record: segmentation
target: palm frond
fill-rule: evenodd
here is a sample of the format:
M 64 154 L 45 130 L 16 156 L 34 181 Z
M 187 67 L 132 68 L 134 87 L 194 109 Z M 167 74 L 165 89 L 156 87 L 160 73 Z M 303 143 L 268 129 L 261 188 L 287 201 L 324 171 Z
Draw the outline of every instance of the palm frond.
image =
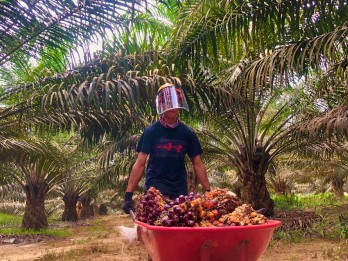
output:
M 0 135 L 0 149 L 1 157 L 0 162 L 4 162 L 17 159 L 15 158 L 27 157 L 30 155 L 44 155 L 47 151 L 47 147 L 43 141 L 35 138 L 22 136 L 11 136 L 5 135 L 7 136 Z
M 318 138 L 322 140 L 324 139 L 328 139 L 345 140 L 348 135 L 348 108 L 346 104 L 342 104 L 342 105 L 335 108 L 314 118 L 311 120 L 298 126 L 298 133 L 304 133 L 311 134 L 311 136 Z
M 183 58 L 187 60 L 195 60 L 199 63 L 206 61 L 210 58 L 218 62 L 220 57 L 236 62 L 244 58 L 246 54 L 253 53 L 257 54 L 261 53 L 266 49 L 271 49 L 291 41 L 296 42 L 310 39 L 318 35 L 332 31 L 338 26 L 342 25 L 347 19 L 347 15 L 342 15 L 348 9 L 344 0 L 339 1 L 325 0 L 313 2 L 307 0 L 295 1 L 288 0 L 281 3 L 274 1 L 237 1 L 233 2 L 225 0 L 211 1 L 189 1 L 184 4 L 178 19 L 178 25 L 174 30 L 170 47 L 174 50 L 177 58 Z
M 34 57 L 47 46 L 64 50 L 68 50 L 73 46 L 83 46 L 86 41 L 91 41 L 91 37 L 105 37 L 108 30 L 111 31 L 118 26 L 122 26 L 123 20 L 121 15 L 125 12 L 138 12 L 145 1 L 101 1 L 97 0 L 82 2 L 66 1 L 63 3 L 60 1 L 36 1 L 34 5 L 31 1 L 24 1 L 10 0 L 8 1 L 1 1 L 0 8 L 4 11 L 1 16 L 2 24 L 0 28 L 1 41 L 0 43 L 1 49 L 0 64 L 2 64 L 10 59 L 15 57 L 17 53 L 22 53 Z
M 239 81 L 240 88 L 262 88 L 266 86 L 272 87 L 275 84 L 283 85 L 290 82 L 290 75 L 295 75 L 298 77 L 299 75 L 308 74 L 308 68 L 323 70 L 321 66 L 324 62 L 328 63 L 331 61 L 332 64 L 338 63 L 345 64 L 347 60 L 343 53 L 347 51 L 341 50 L 346 48 L 347 41 L 348 27 L 346 23 L 333 31 L 313 38 L 313 39 L 301 41 L 275 49 L 269 54 L 253 62 L 250 66 L 246 68 L 245 75 L 245 81 Z
M 130 137 L 126 137 L 116 141 L 104 143 L 102 148 L 99 149 L 98 158 L 98 165 L 103 168 L 108 166 L 114 162 L 115 160 L 114 158 L 115 154 L 118 155 L 122 156 L 127 157 L 131 155 L 135 152 L 136 148 L 136 145 L 140 137 L 139 135 L 135 135 Z

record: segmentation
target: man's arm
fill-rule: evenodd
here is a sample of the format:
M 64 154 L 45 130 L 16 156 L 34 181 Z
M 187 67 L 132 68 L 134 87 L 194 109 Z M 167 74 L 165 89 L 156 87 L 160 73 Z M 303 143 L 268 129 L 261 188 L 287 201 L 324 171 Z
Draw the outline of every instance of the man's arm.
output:
M 210 186 L 206 171 L 204 164 L 200 155 L 198 155 L 194 157 L 193 156 L 192 161 L 193 167 L 196 175 L 204 190 L 206 191 L 210 191 Z
M 135 163 L 132 168 L 128 182 L 128 184 L 126 192 L 134 192 L 143 175 L 148 154 L 147 154 L 143 152 L 139 152 L 138 155 L 137 159 Z

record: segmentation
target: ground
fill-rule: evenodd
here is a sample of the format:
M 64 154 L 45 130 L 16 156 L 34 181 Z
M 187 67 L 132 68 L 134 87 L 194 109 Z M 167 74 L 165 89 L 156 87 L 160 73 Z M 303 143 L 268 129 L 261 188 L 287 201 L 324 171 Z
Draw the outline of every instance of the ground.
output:
M 12 239 L 13 243 L 9 237 L 5 238 L 0 236 L 0 260 L 3 261 L 35 260 L 39 261 L 58 260 L 87 260 L 100 261 L 118 260 L 127 261 L 147 261 L 147 255 L 146 250 L 142 243 L 137 240 L 135 243 L 129 244 L 122 241 L 119 227 L 122 226 L 132 228 L 133 224 L 129 216 L 123 215 L 109 215 L 89 221 L 74 224 L 73 228 L 74 234 L 65 239 L 49 237 L 33 237 Z M 341 242 L 317 239 L 313 240 L 308 240 L 303 243 L 287 243 L 273 239 L 259 261 L 286 261 L 301 260 L 305 261 L 322 260 L 348 260 L 348 255 L 341 254 L 348 249 L 348 242 Z

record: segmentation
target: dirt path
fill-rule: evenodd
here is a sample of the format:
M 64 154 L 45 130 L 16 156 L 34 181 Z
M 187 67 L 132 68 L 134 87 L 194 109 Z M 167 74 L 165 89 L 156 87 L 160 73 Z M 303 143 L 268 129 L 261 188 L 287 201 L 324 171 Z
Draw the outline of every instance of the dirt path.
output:
M 96 221 L 97 226 L 91 226 L 77 227 L 73 229 L 73 235 L 66 239 L 54 240 L 45 240 L 39 243 L 29 244 L 0 244 L 0 260 L 3 261 L 46 260 L 92 260 L 96 261 L 119 260 L 134 260 L 141 261 L 143 256 L 147 256 L 145 248 L 139 243 L 130 246 L 122 242 L 118 228 L 120 226 L 132 227 L 133 223 L 129 217 L 124 215 L 120 216 L 113 216 L 101 217 Z
M 113 260 L 120 261 L 147 261 L 147 254 L 144 246 L 139 242 L 130 245 L 122 242 L 118 228 L 120 226 L 133 227 L 131 219 L 127 216 L 123 215 L 121 216 L 108 216 L 99 218 L 94 222 L 96 226 L 75 227 L 73 235 L 66 239 L 54 240 L 45 240 L 39 243 L 23 245 L 19 244 L 6 244 L 0 245 L 0 261 L 30 261 L 35 260 L 42 261 L 55 260 L 64 261 L 62 260 L 105 261 Z M 334 242 L 322 240 L 312 240 L 308 242 L 296 244 L 288 244 L 273 240 L 259 261 L 286 261 L 301 260 L 305 261 L 322 260 L 348 260 L 348 242 Z

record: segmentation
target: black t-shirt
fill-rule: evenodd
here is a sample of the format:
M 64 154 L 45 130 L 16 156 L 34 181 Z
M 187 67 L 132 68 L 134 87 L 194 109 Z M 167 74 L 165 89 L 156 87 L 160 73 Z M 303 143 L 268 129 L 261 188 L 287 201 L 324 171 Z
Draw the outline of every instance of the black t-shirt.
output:
M 196 156 L 202 154 L 202 148 L 194 131 L 186 125 L 180 122 L 176 128 L 165 128 L 157 121 L 145 129 L 139 141 L 137 148 L 137 152 L 143 152 L 150 155 L 146 171 L 145 190 L 152 186 L 160 190 L 162 194 L 174 197 L 187 194 L 187 176 L 184 159 L 186 154 L 191 158 Z

